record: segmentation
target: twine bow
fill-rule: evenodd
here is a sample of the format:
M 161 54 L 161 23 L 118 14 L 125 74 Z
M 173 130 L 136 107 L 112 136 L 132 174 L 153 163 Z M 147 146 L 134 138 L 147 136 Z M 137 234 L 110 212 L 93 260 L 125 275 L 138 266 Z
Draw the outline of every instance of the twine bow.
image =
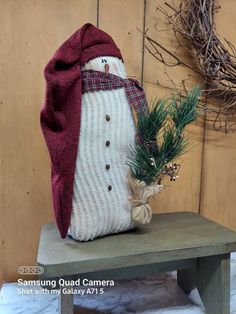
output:
M 152 216 L 152 210 L 149 204 L 149 198 L 155 194 L 159 192 L 164 188 L 163 184 L 154 184 L 146 185 L 144 181 L 134 180 L 129 174 L 129 183 L 132 195 L 133 196 L 128 199 L 130 200 L 132 204 L 132 208 L 131 215 L 133 221 L 140 224 L 145 224 L 150 223 Z

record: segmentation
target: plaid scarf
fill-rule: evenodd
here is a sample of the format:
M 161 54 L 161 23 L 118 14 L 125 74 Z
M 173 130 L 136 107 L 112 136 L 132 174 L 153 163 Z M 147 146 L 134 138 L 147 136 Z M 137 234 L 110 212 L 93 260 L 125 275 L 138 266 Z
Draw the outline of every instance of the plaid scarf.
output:
M 110 90 L 122 88 L 125 88 L 126 95 L 130 104 L 134 109 L 138 115 L 144 115 L 148 113 L 148 108 L 146 99 L 145 94 L 142 88 L 139 84 L 137 80 L 131 79 L 124 79 L 118 76 L 111 74 L 107 76 L 104 72 L 89 70 L 82 70 L 82 93 L 97 91 L 102 90 Z

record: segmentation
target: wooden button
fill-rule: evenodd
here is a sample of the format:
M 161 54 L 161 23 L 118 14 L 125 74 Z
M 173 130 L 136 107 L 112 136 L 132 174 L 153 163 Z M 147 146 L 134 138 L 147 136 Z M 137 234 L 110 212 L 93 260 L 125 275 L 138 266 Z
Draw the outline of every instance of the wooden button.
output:
M 106 169 L 109 170 L 110 169 L 110 165 L 108 164 L 106 164 Z
M 106 121 L 110 121 L 110 116 L 108 115 L 106 115 Z
M 106 146 L 110 146 L 110 141 L 106 141 Z
M 112 186 L 110 184 L 108 187 L 108 191 L 111 191 L 112 190 Z

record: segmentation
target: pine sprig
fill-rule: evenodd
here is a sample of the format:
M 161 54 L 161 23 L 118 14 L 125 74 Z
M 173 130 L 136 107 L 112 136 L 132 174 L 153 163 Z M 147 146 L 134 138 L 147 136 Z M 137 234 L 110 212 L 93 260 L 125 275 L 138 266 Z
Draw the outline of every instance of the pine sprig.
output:
M 182 154 L 186 148 L 188 143 L 186 137 L 184 137 L 182 133 L 178 131 L 175 127 L 171 128 L 172 127 L 168 126 L 163 135 L 163 141 L 160 149 L 159 158 L 161 158 L 162 159 L 164 164 L 168 163 L 172 161 L 178 156 L 182 155 Z
M 155 140 L 156 135 L 160 130 L 163 126 L 166 120 L 168 113 L 166 109 L 166 101 L 164 100 L 155 100 L 155 101 L 148 115 L 140 115 L 138 118 L 137 128 L 141 137 L 142 138 L 144 142 L 148 142 L 154 139 Z
M 143 145 L 137 145 L 135 149 L 131 153 L 128 164 L 130 166 L 131 172 L 132 177 L 140 181 L 144 181 L 148 183 L 152 182 L 153 178 L 156 177 L 158 170 L 157 172 L 157 167 L 153 167 L 152 162 L 145 146 Z
M 159 181 L 162 176 L 165 166 L 184 153 L 189 144 L 187 136 L 183 132 L 185 127 L 197 119 L 198 115 L 197 105 L 200 95 L 200 91 L 199 87 L 194 87 L 187 96 L 186 98 L 182 98 L 178 101 L 174 97 L 169 105 L 167 104 L 167 100 L 158 100 L 154 102 L 154 104 L 147 115 L 138 117 L 137 130 L 139 136 L 142 140 L 137 142 L 135 147 L 131 152 L 128 162 L 131 172 L 132 177 L 147 184 L 149 184 L 155 181 Z M 150 143 L 152 143 L 151 148 L 153 149 L 150 149 Z
M 196 120 L 198 116 L 197 106 L 201 92 L 199 86 L 195 86 L 187 96 L 186 98 L 180 98 L 179 104 L 174 96 L 171 104 L 169 108 L 170 108 L 169 113 L 171 118 L 175 125 L 175 128 L 182 132 L 185 127 L 189 124 Z

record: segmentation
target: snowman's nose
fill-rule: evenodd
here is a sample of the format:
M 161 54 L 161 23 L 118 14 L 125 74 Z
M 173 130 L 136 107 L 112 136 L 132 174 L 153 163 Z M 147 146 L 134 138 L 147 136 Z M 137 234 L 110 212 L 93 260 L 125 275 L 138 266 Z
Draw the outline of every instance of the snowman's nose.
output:
M 105 67 L 105 73 L 107 77 L 109 73 L 109 64 L 106 63 L 104 67 Z

